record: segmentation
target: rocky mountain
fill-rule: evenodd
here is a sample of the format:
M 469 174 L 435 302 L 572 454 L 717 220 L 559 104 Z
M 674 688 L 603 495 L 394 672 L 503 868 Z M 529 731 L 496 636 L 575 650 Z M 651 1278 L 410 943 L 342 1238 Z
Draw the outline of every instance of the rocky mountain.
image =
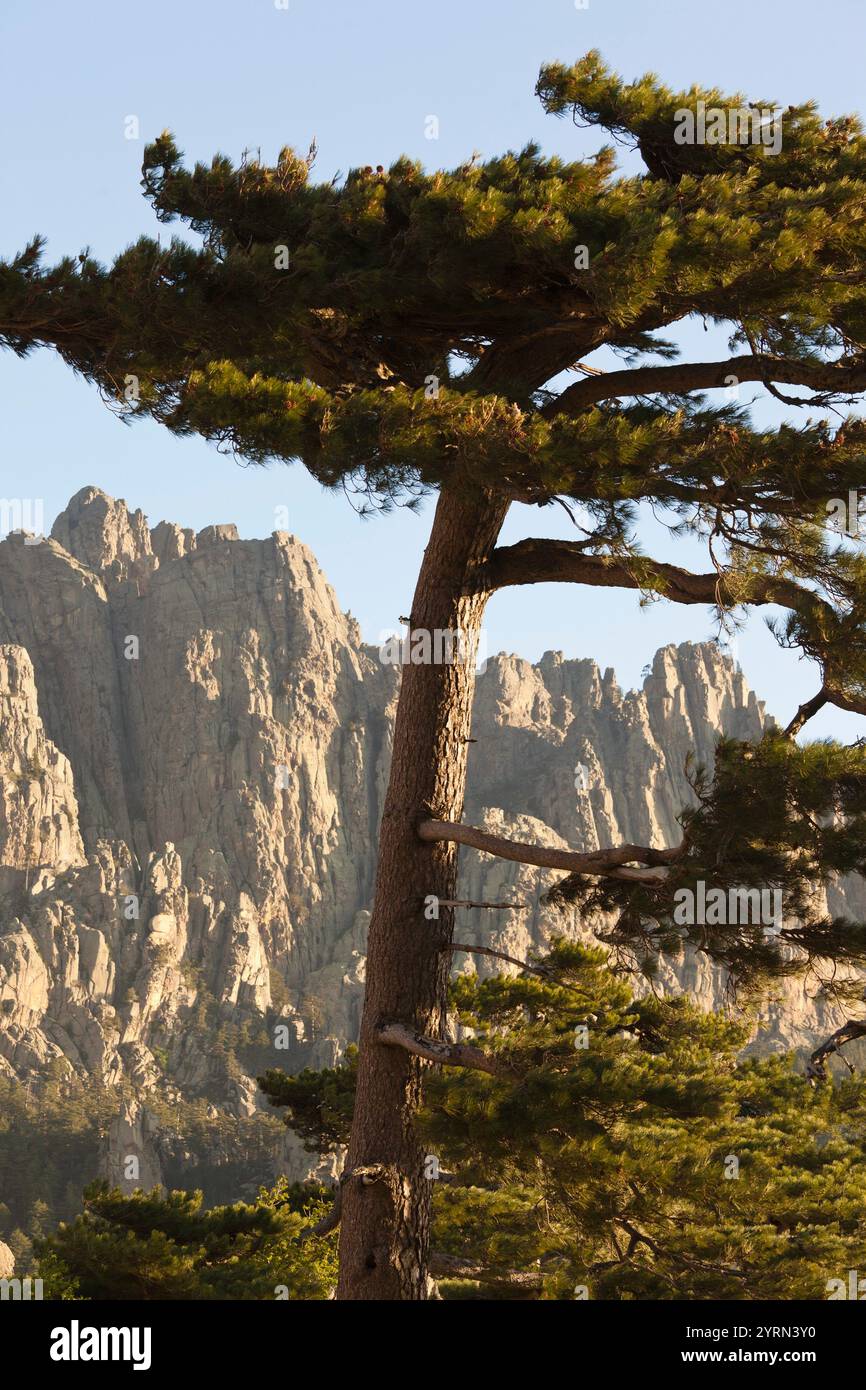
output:
M 91 487 L 78 492 L 41 543 L 17 533 L 0 543 L 0 1075 L 36 1087 L 47 1068 L 67 1065 L 123 1096 L 105 1142 L 104 1171 L 122 1182 L 128 1155 L 137 1155 L 139 1180 L 157 1181 L 183 1154 L 182 1125 L 161 1142 L 160 1104 L 200 1102 L 213 1114 L 253 1119 L 261 1112 L 253 1077 L 263 1067 L 331 1064 L 357 1031 L 364 972 L 364 945 L 398 677 L 340 607 L 309 549 L 289 534 L 242 541 L 233 526 L 210 527 L 198 534 L 163 521 L 151 530 L 143 514 Z M 537 665 L 507 654 L 493 657 L 478 682 L 466 819 L 539 843 L 591 848 L 623 839 L 664 844 L 677 837 L 676 815 L 690 795 L 683 768 L 689 752 L 710 763 L 717 733 L 754 738 L 766 724 L 764 707 L 720 648 L 708 642 L 660 650 L 640 691 L 625 693 L 592 662 L 547 653 Z M 583 933 L 589 927 L 539 904 L 554 875 L 463 851 L 461 896 L 522 901 L 525 911 L 461 914 L 460 939 L 522 955 L 554 929 Z M 836 1026 L 834 1013 L 791 981 L 765 1011 L 760 1045 L 801 1045 Z M 688 956 L 667 975 L 709 1008 L 720 1004 L 723 983 L 706 964 Z M 276 1166 L 297 1170 L 299 1148 L 288 1135 L 273 1150 Z

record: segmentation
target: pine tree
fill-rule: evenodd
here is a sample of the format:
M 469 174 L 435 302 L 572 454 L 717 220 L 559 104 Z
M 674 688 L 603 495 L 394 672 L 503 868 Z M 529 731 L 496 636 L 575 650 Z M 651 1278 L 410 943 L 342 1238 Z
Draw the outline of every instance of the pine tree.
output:
M 471 1035 L 482 1067 L 429 1070 L 418 1125 L 428 1148 L 426 1168 L 434 1198 L 432 1270 L 445 1297 L 592 1299 L 824 1299 L 866 1261 L 861 1213 L 866 1191 L 866 1084 L 859 1076 L 816 1087 L 791 1055 L 760 1059 L 742 1054 L 750 1022 L 698 1011 L 683 998 L 635 997 L 629 985 L 610 970 L 605 951 L 560 940 L 518 976 L 460 974 L 450 989 L 454 1024 Z M 312 1149 L 333 1152 L 347 1140 L 356 1066 L 351 1057 L 339 1068 L 292 1077 L 270 1072 L 262 1087 Z
M 452 1180 L 438 1188 L 434 1234 L 444 1256 L 433 1266 L 454 1277 L 467 1270 L 488 1291 L 531 1288 L 535 1297 L 624 1299 L 820 1299 L 866 1257 L 860 1210 L 866 1189 L 866 1087 L 860 1079 L 816 1088 L 787 1055 L 760 1060 L 739 1056 L 748 1030 L 716 1014 L 701 1014 L 684 999 L 633 998 L 629 988 L 611 975 L 600 953 L 562 942 L 546 958 L 544 978 L 458 978 L 453 996 L 458 1017 L 497 1063 L 495 1075 L 463 1070 L 430 1077 L 423 1128 Z M 521 1256 L 513 1279 L 512 1248 Z
M 861 1213 L 866 1193 L 866 1082 L 856 1076 L 817 1086 L 789 1054 L 761 1059 L 742 1054 L 750 1022 L 699 1011 L 682 998 L 636 997 L 628 983 L 611 971 L 605 951 L 560 940 L 515 976 L 458 975 L 449 992 L 453 1023 L 473 1038 L 475 1067 L 427 1070 L 418 1122 L 433 1210 L 431 1271 L 444 1298 L 655 1300 L 679 1299 L 792 1300 L 847 1296 L 849 1271 L 866 1263 Z M 330 1208 L 323 1191 L 289 1187 L 283 1179 L 256 1201 L 203 1210 L 201 1192 L 120 1193 L 99 1182 L 86 1191 L 84 1214 L 37 1243 L 38 1268 L 50 1296 L 102 1299 L 320 1299 L 329 1297 L 336 1275 L 335 1233 L 345 1183 Z M 291 1077 L 272 1070 L 261 1086 L 311 1152 L 336 1154 L 349 1140 L 357 1079 L 357 1053 L 352 1049 L 337 1067 Z
M 203 1209 L 202 1192 L 162 1191 L 125 1195 L 101 1181 L 85 1189 L 83 1213 L 36 1244 L 40 1274 L 45 1282 L 47 1296 L 111 1300 L 216 1300 L 319 1299 L 328 1297 L 336 1275 L 336 1251 L 308 1230 L 323 1212 L 320 1194 L 293 1189 L 282 1178 L 271 1190 L 262 1189 L 256 1202 Z
M 160 221 L 182 220 L 203 239 L 200 247 L 143 238 L 104 269 L 86 253 L 46 268 L 38 239 L 0 270 L 0 341 L 18 353 L 49 343 L 129 418 L 148 414 L 179 434 L 197 433 L 256 462 L 299 459 L 325 485 L 357 490 L 363 506 L 386 508 L 438 489 L 436 512 L 408 618 L 410 634 L 461 633 L 462 660 L 405 665 L 381 835 L 358 1063 L 358 1090 L 342 1200 L 340 1297 L 424 1299 L 430 1192 L 415 1122 L 424 1058 L 465 1066 L 467 1052 L 444 1042 L 454 907 L 424 921 L 423 900 L 455 901 L 457 843 L 570 871 L 565 893 L 583 894 L 587 878 L 613 897 L 621 941 L 649 954 L 667 944 L 676 904 L 667 887 L 723 861 L 725 881 L 758 885 L 772 866 L 799 892 L 804 862 L 821 877 L 860 856 L 839 817 L 859 813 L 864 750 L 831 748 L 825 760 L 774 741 L 759 758 L 740 746 L 726 753 L 726 795 L 746 811 L 745 832 L 705 853 L 717 794 L 707 786 L 678 846 L 615 846 L 591 855 L 542 852 L 461 825 L 477 637 L 488 598 L 503 587 L 552 581 L 611 587 L 712 608 L 723 622 L 747 606 L 778 605 L 789 613 L 778 634 L 817 663 L 817 692 L 787 723 L 788 742 L 825 703 L 860 713 L 866 709 L 863 557 L 828 528 L 828 503 L 858 489 L 863 473 L 864 425 L 854 417 L 757 430 L 737 403 L 709 404 L 701 392 L 755 382 L 792 408 L 849 406 L 866 388 L 864 267 L 866 142 L 855 118 L 823 121 L 808 102 L 773 117 L 780 149 L 760 137 L 684 142 L 682 115 L 704 108 L 750 120 L 772 106 L 715 91 L 671 92 L 652 76 L 624 85 L 593 52 L 571 67 L 544 67 L 537 88 L 545 110 L 599 128 L 640 151 L 643 173 L 620 174 L 611 145 L 586 162 L 546 158 L 537 147 L 432 173 L 408 159 L 317 185 L 309 179 L 313 159 L 283 149 L 275 165 L 218 156 L 189 170 L 168 133 L 146 150 L 142 183 Z M 583 509 L 578 540 L 496 543 L 513 501 Z M 642 554 L 633 534 L 639 503 L 651 505 L 673 532 L 705 540 L 709 567 L 700 573 Z M 747 925 L 697 942 L 732 964 L 784 968 L 786 936 L 800 950 L 796 926 L 769 943 Z M 687 317 L 729 328 L 732 356 L 720 361 L 681 361 L 664 333 Z M 773 844 L 754 814 L 768 769 L 795 799 Z M 858 930 L 819 919 L 808 924 L 810 953 L 858 955 Z M 601 347 L 623 357 L 623 369 L 604 371 L 584 360 Z M 831 826 L 815 832 L 811 805 L 833 808 Z

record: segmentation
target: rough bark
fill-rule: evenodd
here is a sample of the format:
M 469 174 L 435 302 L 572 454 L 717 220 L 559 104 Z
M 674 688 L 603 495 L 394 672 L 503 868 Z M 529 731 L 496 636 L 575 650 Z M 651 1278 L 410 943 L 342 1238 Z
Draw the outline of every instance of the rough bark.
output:
M 356 1102 L 342 1197 L 339 1300 L 425 1300 L 428 1296 L 427 1263 L 431 1182 L 424 1174 L 425 1153 L 413 1130 L 424 1062 L 400 1047 L 384 1045 L 379 1032 L 385 1024 L 398 1023 L 434 1039 L 443 1037 L 454 909 L 442 907 L 438 920 L 426 920 L 423 907 L 426 894 L 448 901 L 456 897 L 456 844 L 423 842 L 416 834 L 423 819 L 459 820 L 462 813 L 475 671 L 473 662 L 458 660 L 448 664 L 404 665 L 388 789 L 380 834 L 376 888 L 368 941 L 366 994 L 360 1034 Z M 412 629 L 461 634 L 470 642 L 479 631 L 489 590 L 478 578 L 493 548 L 507 510 L 507 501 L 482 494 L 470 498 L 442 489 L 410 612 Z M 379 1167 L 380 1180 L 360 1182 L 352 1174 Z

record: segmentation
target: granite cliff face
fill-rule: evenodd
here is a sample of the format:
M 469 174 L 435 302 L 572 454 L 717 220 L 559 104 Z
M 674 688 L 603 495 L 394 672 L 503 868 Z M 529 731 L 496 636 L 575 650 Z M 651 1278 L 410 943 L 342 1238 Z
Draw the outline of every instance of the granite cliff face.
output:
M 275 1066 L 329 1065 L 356 1032 L 363 984 L 365 931 L 374 875 L 376 834 L 387 772 L 397 675 L 340 609 L 312 554 L 293 536 L 245 541 L 228 525 L 196 534 L 165 522 L 149 530 L 145 517 L 93 488 L 80 491 L 39 545 L 13 534 L 0 544 L 0 1072 L 34 1082 L 53 1058 L 124 1089 L 124 1105 L 112 1127 L 105 1171 L 121 1179 L 123 1155 L 134 1152 L 154 1182 L 161 1172 L 148 1097 L 200 1097 L 237 1117 L 251 1116 L 259 1106 L 252 1074 L 209 1043 L 223 1022 L 250 1024 Z M 710 762 L 716 733 L 753 738 L 765 725 L 764 708 L 717 646 L 710 643 L 660 650 L 640 692 L 621 693 L 612 672 L 550 652 L 535 666 L 515 656 L 495 656 L 478 682 L 466 818 L 539 843 L 591 848 L 624 838 L 663 845 L 677 837 L 676 814 L 689 796 L 683 768 L 689 751 Z M 538 899 L 555 875 L 464 852 L 462 896 L 523 900 L 529 911 L 462 915 L 459 938 L 522 954 L 564 922 Z M 834 1016 L 791 983 L 765 1016 L 764 1042 L 801 1045 L 834 1024 Z M 688 957 L 668 978 L 712 1008 L 722 984 L 710 968 Z M 298 1155 L 288 1135 L 280 1161 L 292 1168 Z

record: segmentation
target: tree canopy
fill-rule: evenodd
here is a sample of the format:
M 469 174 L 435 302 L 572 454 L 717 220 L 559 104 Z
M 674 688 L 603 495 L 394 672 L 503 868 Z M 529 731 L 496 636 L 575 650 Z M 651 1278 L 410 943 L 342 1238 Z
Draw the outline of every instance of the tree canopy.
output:
M 782 927 L 772 938 L 745 922 L 703 923 L 691 942 L 747 978 L 790 968 L 792 959 L 864 959 L 863 925 L 833 920 L 807 889 L 843 872 L 863 872 L 864 746 L 799 746 L 797 736 L 824 705 L 866 714 L 866 559 L 829 521 L 863 479 L 866 429 L 855 410 L 866 387 L 866 138 L 856 117 L 823 119 L 811 103 L 785 108 L 699 87 L 672 93 L 653 74 L 627 85 L 592 51 L 572 66 L 544 66 L 536 89 L 545 109 L 610 137 L 589 160 L 546 157 L 538 146 L 433 172 L 408 159 L 312 182 L 315 151 L 187 165 L 168 132 L 146 148 L 142 184 L 158 221 L 183 223 L 196 240 L 141 238 L 106 268 L 85 252 L 48 267 L 39 237 L 0 270 L 0 343 L 19 353 L 49 344 L 127 419 L 149 415 L 180 435 L 195 433 L 254 462 L 300 460 L 321 483 L 359 495 L 361 508 L 411 504 L 433 488 L 441 493 L 409 620 L 410 627 L 479 626 L 487 599 L 503 587 L 557 581 L 616 588 L 711 609 L 720 623 L 737 622 L 745 607 L 771 607 L 779 639 L 816 665 L 816 693 L 758 745 L 723 744 L 714 771 L 694 769 L 695 806 L 683 808 L 681 843 L 551 852 L 495 837 L 461 823 L 473 678 L 410 666 L 403 674 L 369 943 L 367 991 L 358 1062 L 358 1094 L 344 1229 L 347 1296 L 424 1297 L 427 1207 L 413 1123 L 422 1058 L 466 1062 L 472 1050 L 441 1038 L 453 907 L 435 930 L 418 916 L 426 893 L 453 902 L 457 843 L 569 871 L 557 894 L 612 909 L 614 939 L 647 957 L 674 944 L 676 894 L 704 882 L 785 893 Z M 575 521 L 575 539 L 496 542 L 510 503 L 561 504 Z M 775 139 L 682 140 L 681 116 L 695 110 L 770 114 Z M 696 572 L 643 552 L 637 528 L 640 509 L 706 549 L 707 568 Z M 688 319 L 724 329 L 730 355 L 719 360 L 683 360 L 675 339 Z M 757 426 L 737 392 L 751 382 L 785 405 L 792 418 L 775 429 Z M 384 1144 L 388 1182 L 364 1185 Z M 619 166 L 615 145 L 631 147 L 642 163 L 634 172 Z
M 48 343 L 115 402 L 125 418 L 149 413 L 180 434 L 196 432 L 256 461 L 300 459 L 325 485 L 355 487 L 380 506 L 437 486 L 490 489 L 541 505 L 570 498 L 586 507 L 593 525 L 575 542 L 523 542 L 497 556 L 487 578 L 497 586 L 551 579 L 620 586 L 728 609 L 743 603 L 778 603 L 791 611 L 784 637 L 820 663 L 827 700 L 862 712 L 864 704 L 863 559 L 827 532 L 827 501 L 859 487 L 864 462 L 864 425 L 853 417 L 753 429 L 744 406 L 706 403 L 706 389 L 755 381 L 793 406 L 836 407 L 856 399 L 866 385 L 864 268 L 866 144 L 855 117 L 822 120 L 811 103 L 781 112 L 784 140 L 777 156 L 759 144 L 679 145 L 674 140 L 674 114 L 697 103 L 742 107 L 746 98 L 704 89 L 673 93 L 652 76 L 624 85 L 593 51 L 571 67 L 547 65 L 537 83 L 544 109 L 598 129 L 639 151 L 646 169 L 624 176 L 609 144 L 593 158 L 568 163 L 535 147 L 430 173 L 409 159 L 321 183 L 310 181 L 314 157 L 284 149 L 273 166 L 246 155 L 238 165 L 222 154 L 189 170 L 169 133 L 146 147 L 142 186 L 160 222 L 184 222 L 201 244 L 142 238 L 105 268 L 85 253 L 46 267 L 39 238 L 0 270 L 0 342 L 20 353 Z M 638 502 L 654 504 L 674 530 L 704 536 L 714 568 L 695 576 L 640 554 L 633 525 Z M 664 333 L 689 317 L 726 327 L 734 354 L 724 361 L 684 362 Z M 605 346 L 630 364 L 614 372 L 585 366 L 582 359 Z
M 84 1193 L 84 1211 L 37 1244 L 40 1274 L 46 1280 L 48 1297 L 121 1300 L 249 1300 L 326 1298 L 335 1276 L 337 1255 L 331 1245 L 313 1236 L 303 1244 L 297 1239 L 321 1213 L 323 1203 L 316 1194 L 292 1188 L 282 1178 L 272 1189 L 263 1189 L 254 1203 L 242 1203 L 205 1209 L 201 1192 L 153 1190 L 126 1195 L 102 1182 L 91 1184 Z

